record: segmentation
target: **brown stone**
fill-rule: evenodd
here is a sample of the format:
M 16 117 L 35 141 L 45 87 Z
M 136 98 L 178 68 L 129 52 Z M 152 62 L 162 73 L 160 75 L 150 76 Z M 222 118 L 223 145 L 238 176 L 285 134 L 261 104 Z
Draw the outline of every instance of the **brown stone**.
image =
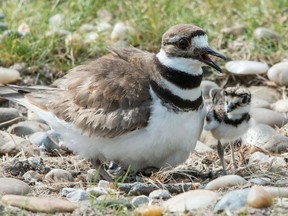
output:
M 271 196 L 263 187 L 259 186 L 253 186 L 249 192 L 247 198 L 247 204 L 252 207 L 257 208 L 266 208 L 271 206 L 272 204 L 272 198 Z

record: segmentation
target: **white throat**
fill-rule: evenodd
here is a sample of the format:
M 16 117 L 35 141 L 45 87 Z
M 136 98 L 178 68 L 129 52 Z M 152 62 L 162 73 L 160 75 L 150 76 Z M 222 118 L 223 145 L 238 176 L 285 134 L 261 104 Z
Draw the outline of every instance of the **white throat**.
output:
M 195 75 L 199 75 L 202 74 L 202 67 L 203 63 L 197 60 L 188 58 L 178 57 L 171 57 L 167 56 L 166 52 L 162 49 L 161 48 L 159 52 L 156 56 L 161 63 L 166 66 L 180 71 Z

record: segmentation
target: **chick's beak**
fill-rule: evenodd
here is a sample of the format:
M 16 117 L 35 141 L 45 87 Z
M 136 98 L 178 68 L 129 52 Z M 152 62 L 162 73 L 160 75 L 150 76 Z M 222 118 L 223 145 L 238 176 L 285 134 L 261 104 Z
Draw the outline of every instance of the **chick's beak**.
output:
M 219 53 L 215 51 L 208 47 L 204 48 L 203 47 L 200 51 L 200 55 L 198 57 L 199 61 L 200 61 L 212 67 L 218 71 L 222 73 L 223 72 L 221 68 L 214 62 L 213 62 L 209 56 L 210 55 L 212 55 L 216 57 L 220 58 L 224 60 L 227 60 L 227 58 Z

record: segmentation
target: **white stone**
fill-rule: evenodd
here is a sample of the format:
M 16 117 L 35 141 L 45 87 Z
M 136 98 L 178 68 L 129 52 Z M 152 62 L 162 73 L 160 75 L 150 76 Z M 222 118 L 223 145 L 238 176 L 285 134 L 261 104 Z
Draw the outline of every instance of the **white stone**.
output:
M 274 88 L 273 88 L 266 86 L 252 86 L 248 88 L 250 91 L 252 95 L 252 99 L 255 98 L 264 100 L 268 102 L 269 103 L 273 103 L 277 101 L 281 98 L 281 94 Z
M 254 30 L 254 34 L 253 32 L 255 38 L 259 40 L 264 40 L 262 41 L 269 40 L 275 42 L 279 41 L 280 40 L 280 36 L 275 32 L 267 28 L 259 27 Z
M 195 148 L 195 151 L 198 153 L 202 153 L 213 152 L 214 150 L 210 147 L 199 141 L 198 140 Z
M 271 108 L 276 111 L 279 112 L 285 113 L 288 112 L 288 99 L 284 99 L 280 100 L 272 104 L 271 103 Z M 288 77 L 288 74 L 287 75 Z
M 287 123 L 288 121 L 288 119 L 280 113 L 276 112 L 275 111 L 263 108 L 253 108 L 250 112 L 251 115 L 257 123 L 263 123 L 269 125 L 273 127 L 276 125 L 279 127 L 281 127 Z
M 20 73 L 17 70 L 11 69 L 0 67 L 0 84 L 9 84 L 14 83 L 21 79 L 20 77 Z
M 211 89 L 218 88 L 220 88 L 215 82 L 207 80 L 204 80 L 202 81 L 200 86 L 202 90 L 202 94 L 204 98 L 208 98 L 210 97 L 209 93 Z
M 149 195 L 149 198 L 156 199 L 167 199 L 171 197 L 170 193 L 166 190 L 160 189 L 152 191 Z
M 131 204 L 136 207 L 140 206 L 141 205 L 147 204 L 151 201 L 150 200 L 147 196 L 143 195 L 139 195 L 141 196 L 137 196 L 132 199 Z
M 269 156 L 261 152 L 255 152 L 250 156 L 249 160 L 249 164 L 257 163 L 258 164 L 263 163 L 267 163 L 269 158 Z
M 62 14 L 57 14 L 55 15 L 50 18 L 49 19 L 50 28 L 53 30 L 59 29 L 64 23 L 64 15 Z
M 108 193 L 107 189 L 100 187 L 94 187 L 90 188 L 87 188 L 86 191 L 90 196 L 90 194 L 96 197 L 100 197 L 99 196 L 108 194 Z
M 72 202 L 77 202 L 85 200 L 88 200 L 89 197 L 86 191 L 81 189 L 77 189 L 79 190 L 76 190 L 72 192 L 68 193 L 66 197 L 67 199 L 68 200 Z
M 243 185 L 247 183 L 247 181 L 243 178 L 241 176 L 235 175 L 225 175 L 227 176 L 222 176 L 215 179 L 208 183 L 205 188 L 207 190 L 217 190 L 221 188 L 225 188 L 238 185 Z
M 241 75 L 248 75 L 259 74 L 263 74 L 267 72 L 268 70 L 268 65 L 265 63 L 255 61 L 239 60 L 234 60 L 236 61 L 231 61 L 227 62 L 225 66 L 228 71 L 234 74 Z
M 164 208 L 167 209 L 172 212 L 184 212 L 189 211 L 193 209 L 198 209 L 205 208 L 214 204 L 217 199 L 219 195 L 215 192 L 207 190 L 194 190 L 186 192 L 177 195 L 164 202 L 163 205 Z
M 30 33 L 30 29 L 27 23 L 23 22 L 22 22 L 18 28 L 17 30 L 18 32 L 19 33 L 23 35 L 26 35 Z
M 272 66 L 268 71 L 268 77 L 270 80 L 275 82 L 281 85 L 288 85 L 288 62 L 281 62 Z
M 96 42 L 99 36 L 97 32 L 90 32 L 85 35 L 84 36 L 84 44 L 92 44 Z
M 120 22 L 116 23 L 111 34 L 111 40 L 114 41 L 119 41 L 128 40 L 130 36 L 131 35 L 135 33 L 135 30 L 127 23 Z

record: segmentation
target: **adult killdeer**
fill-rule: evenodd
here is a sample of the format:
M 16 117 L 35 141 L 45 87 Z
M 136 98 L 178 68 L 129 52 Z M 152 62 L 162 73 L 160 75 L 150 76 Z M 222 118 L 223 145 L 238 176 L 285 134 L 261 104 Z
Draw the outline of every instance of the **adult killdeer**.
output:
M 205 130 L 210 130 L 213 136 L 218 140 L 217 149 L 220 160 L 223 167 L 223 172 L 226 176 L 227 172 L 224 157 L 224 150 L 220 140 L 225 141 L 230 141 L 232 163 L 234 167 L 236 166 L 234 154 L 234 146 L 231 141 L 235 140 L 241 136 L 254 124 L 254 120 L 249 115 L 251 99 L 251 94 L 247 88 L 241 87 L 229 87 L 224 90 L 224 101 L 220 99 L 216 100 L 215 96 L 217 93 L 212 96 L 212 102 L 213 104 L 209 110 L 206 117 L 206 123 L 204 127 Z
M 35 112 L 47 122 L 53 129 L 61 134 L 67 147 L 88 159 L 119 161 L 123 168 L 131 165 L 132 170 L 137 170 L 147 167 L 157 167 L 174 166 L 184 162 L 194 148 L 202 130 L 206 111 L 203 101 L 200 86 L 202 78 L 202 66 L 206 64 L 221 72 L 220 68 L 210 59 L 209 54 L 224 59 L 225 57 L 209 48 L 206 33 L 199 27 L 188 24 L 180 24 L 172 27 L 163 35 L 161 48 L 158 54 L 148 53 L 135 48 L 110 49 L 111 53 L 89 63 L 74 68 L 65 76 L 54 83 L 53 87 L 22 87 L 16 86 L 2 87 L 0 91 L 3 97 L 23 105 Z M 18 91 L 11 92 L 11 89 Z

